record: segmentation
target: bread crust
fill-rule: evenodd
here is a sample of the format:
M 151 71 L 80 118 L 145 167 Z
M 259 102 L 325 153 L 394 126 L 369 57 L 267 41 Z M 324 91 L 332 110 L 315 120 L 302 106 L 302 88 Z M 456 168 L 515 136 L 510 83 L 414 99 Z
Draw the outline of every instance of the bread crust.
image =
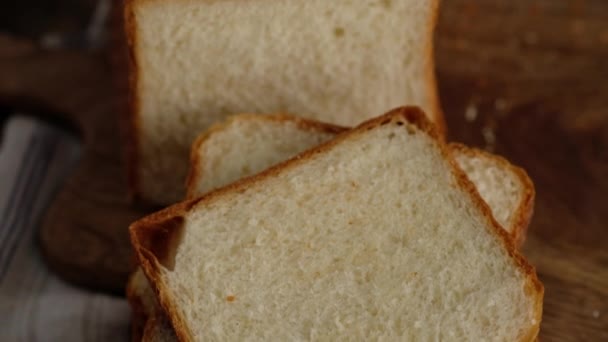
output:
M 509 223 L 509 227 L 513 228 L 511 236 L 516 246 L 520 248 L 525 241 L 529 224 L 534 211 L 534 205 L 536 193 L 534 185 L 527 173 L 523 168 L 514 165 L 502 156 L 496 155 L 480 149 L 469 147 L 460 143 L 449 143 L 450 149 L 457 151 L 471 157 L 481 157 L 487 159 L 491 159 L 502 167 L 515 173 L 524 187 L 523 192 L 523 199 L 519 201 L 519 204 L 514 216 Z
M 140 263 L 152 286 L 162 308 L 166 313 L 180 341 L 193 341 L 192 335 L 169 295 L 170 291 L 162 280 L 160 264 L 156 257 L 143 243 L 155 229 L 164 229 L 163 222 L 171 221 L 176 217 L 183 217 L 194 207 L 200 204 L 213 202 L 220 199 L 227 194 L 243 192 L 251 185 L 277 175 L 304 163 L 315 155 L 326 152 L 339 143 L 350 138 L 382 125 L 399 122 L 407 129 L 408 124 L 415 125 L 418 129 L 431 137 L 444 158 L 448 163 L 459 187 L 469 194 L 474 206 L 478 209 L 486 221 L 486 229 L 497 238 L 498 242 L 511 258 L 513 262 L 525 275 L 526 284 L 525 291 L 531 296 L 535 298 L 535 324 L 521 337 L 521 341 L 532 341 L 537 336 L 542 316 L 542 303 L 544 292 L 543 284 L 538 280 L 535 270 L 516 249 L 514 243 L 510 237 L 494 218 L 489 207 L 480 197 L 475 187 L 462 170 L 458 167 L 447 146 L 443 141 L 435 126 L 429 122 L 424 113 L 417 107 L 401 107 L 363 123 L 357 127 L 340 135 L 334 139 L 256 175 L 248 177 L 195 199 L 187 200 L 150 215 L 132 224 L 129 229 L 132 243 Z

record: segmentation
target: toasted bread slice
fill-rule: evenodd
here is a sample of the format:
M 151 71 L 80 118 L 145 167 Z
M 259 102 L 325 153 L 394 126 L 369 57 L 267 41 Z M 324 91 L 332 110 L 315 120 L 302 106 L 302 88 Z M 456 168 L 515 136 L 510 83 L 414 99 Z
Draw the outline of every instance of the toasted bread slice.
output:
M 185 194 L 183 183 L 187 173 L 188 155 L 191 143 L 200 132 L 231 115 L 248 111 L 259 113 L 289 112 L 309 114 L 311 118 L 343 125 L 355 125 L 388 108 L 408 104 L 418 105 L 427 111 L 430 119 L 439 125 L 443 125 L 435 83 L 433 56 L 433 35 L 439 1 L 397 0 L 317 0 L 297 1 L 275 0 L 222 1 L 200 0 L 128 0 L 125 10 L 126 30 L 130 50 L 131 110 L 129 116 L 129 151 L 130 179 L 133 192 L 143 200 L 159 204 L 170 204 L 182 200 Z
M 509 237 L 493 218 L 488 208 L 421 112 L 414 108 L 400 108 L 340 135 L 334 140 L 264 172 L 197 199 L 178 204 L 134 223 L 129 230 L 137 256 L 180 340 L 264 338 L 287 339 L 342 338 L 365 339 L 382 338 L 479 340 L 490 337 L 499 340 L 533 340 L 537 335 L 541 317 L 543 288 L 533 269 L 518 253 Z

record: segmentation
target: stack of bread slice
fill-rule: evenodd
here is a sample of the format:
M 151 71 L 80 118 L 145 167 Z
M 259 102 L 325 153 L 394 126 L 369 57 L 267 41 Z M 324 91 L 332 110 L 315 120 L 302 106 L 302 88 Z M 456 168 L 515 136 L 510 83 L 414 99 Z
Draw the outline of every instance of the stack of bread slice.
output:
M 193 145 L 188 189 L 190 199 L 132 224 L 131 235 L 141 266 L 128 283 L 129 299 L 135 309 L 135 339 L 167 341 L 181 340 L 298 339 L 422 339 L 475 340 L 493 338 L 500 340 L 532 340 L 537 334 L 542 312 L 542 288 L 532 268 L 515 250 L 522 241 L 533 208 L 534 188 L 524 171 L 497 156 L 460 145 L 446 145 L 417 108 L 401 108 L 351 129 L 283 115 L 239 115 L 201 135 Z
M 445 142 L 445 126 L 438 99 L 433 64 L 433 35 L 439 0 L 125 0 L 125 23 L 130 56 L 130 112 L 126 119 L 131 192 L 140 200 L 169 207 L 133 223 L 129 229 L 138 265 L 126 288 L 133 311 L 133 341 L 276 340 L 466 340 L 533 341 L 538 334 L 542 313 L 543 288 L 533 268 L 519 253 L 534 206 L 534 186 L 524 171 L 500 157 L 473 148 Z

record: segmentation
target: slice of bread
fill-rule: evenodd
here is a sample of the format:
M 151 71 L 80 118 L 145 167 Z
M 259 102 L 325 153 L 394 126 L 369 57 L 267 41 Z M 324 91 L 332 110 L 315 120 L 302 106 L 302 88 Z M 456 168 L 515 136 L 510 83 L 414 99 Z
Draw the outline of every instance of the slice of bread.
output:
M 250 176 L 292 157 L 308 149 L 335 138 L 339 134 L 349 129 L 347 128 L 287 115 L 261 115 L 241 114 L 232 117 L 199 136 L 193 145 L 191 151 L 190 173 L 187 182 L 188 198 L 192 199 L 245 177 Z M 533 184 L 523 169 L 513 165 L 503 158 L 481 150 L 452 143 L 449 147 L 459 165 L 475 185 L 482 198 L 489 205 L 495 218 L 512 237 L 518 246 L 524 242 L 527 227 L 532 214 L 535 194 Z
M 133 192 L 141 199 L 158 204 L 170 204 L 183 199 L 185 192 L 183 181 L 186 177 L 189 148 L 198 133 L 230 115 L 244 112 L 265 113 L 283 112 L 306 113 L 312 118 L 343 125 L 355 125 L 368 118 L 370 113 L 379 113 L 389 108 L 406 104 L 418 105 L 430 113 L 429 118 L 440 126 L 444 123 L 439 107 L 434 72 L 432 39 L 438 8 L 438 0 L 316 0 L 298 1 L 276 0 L 223 1 L 205 0 L 128 0 L 125 9 L 126 33 L 130 51 L 131 104 L 129 142 L 130 179 Z
M 192 145 L 190 156 L 190 169 L 187 182 L 187 198 L 198 197 L 212 190 L 226 185 L 242 178 L 250 176 L 288 159 L 302 152 L 334 138 L 348 128 L 285 114 L 269 115 L 239 114 L 231 117 L 199 135 Z
M 197 199 L 180 203 L 134 223 L 129 229 L 138 258 L 180 340 L 237 340 L 246 337 L 283 340 L 325 338 L 373 339 L 378 338 L 476 340 L 488 339 L 529 341 L 536 337 L 541 318 L 543 288 L 533 269 L 515 249 L 511 240 L 493 218 L 488 208 L 421 112 L 413 108 L 400 108 L 340 135 L 334 140 L 264 172 Z
M 262 115 L 242 114 L 233 116 L 221 124 L 217 124 L 208 131 L 200 135 L 192 147 L 191 156 L 191 168 L 188 183 L 188 197 L 194 198 L 237 180 L 254 174 L 333 138 L 348 128 L 287 115 Z M 523 242 L 534 204 L 534 187 L 527 175 L 522 169 L 511 164 L 503 158 L 478 149 L 470 148 L 460 144 L 449 144 L 450 149 L 459 165 L 475 185 L 481 196 L 490 207 L 495 218 L 512 237 L 518 246 Z M 157 315 L 156 300 L 143 273 L 139 269 L 128 284 L 129 299 L 134 309 L 134 329 L 139 331 L 133 341 L 140 341 L 146 319 Z M 157 331 L 164 336 L 171 336 L 170 332 L 163 332 L 160 328 L 151 332 Z M 142 301 L 146 304 L 140 309 Z

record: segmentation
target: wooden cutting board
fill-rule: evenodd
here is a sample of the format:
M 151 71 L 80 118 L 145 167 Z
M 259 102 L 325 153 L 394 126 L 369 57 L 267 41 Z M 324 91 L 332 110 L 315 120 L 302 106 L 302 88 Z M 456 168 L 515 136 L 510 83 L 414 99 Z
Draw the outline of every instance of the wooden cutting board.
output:
M 523 252 L 536 267 L 546 290 L 541 339 L 571 341 L 608 340 L 608 2 L 603 0 L 585 1 L 483 1 L 445 0 L 439 20 L 436 49 L 441 98 L 449 128 L 450 139 L 489 149 L 505 156 L 528 171 L 537 187 L 536 209 Z M 65 279 L 90 288 L 121 293 L 131 265 L 131 252 L 127 238 L 127 225 L 155 208 L 136 207 L 128 200 L 118 121 L 123 106 L 116 94 L 116 86 L 110 76 L 111 69 L 107 53 L 59 52 L 40 51 L 27 42 L 0 35 L 0 100 L 23 105 L 42 104 L 52 107 L 62 119 L 73 124 L 80 132 L 85 145 L 83 160 L 66 181 L 42 224 L 40 238 L 42 249 L 50 266 Z

